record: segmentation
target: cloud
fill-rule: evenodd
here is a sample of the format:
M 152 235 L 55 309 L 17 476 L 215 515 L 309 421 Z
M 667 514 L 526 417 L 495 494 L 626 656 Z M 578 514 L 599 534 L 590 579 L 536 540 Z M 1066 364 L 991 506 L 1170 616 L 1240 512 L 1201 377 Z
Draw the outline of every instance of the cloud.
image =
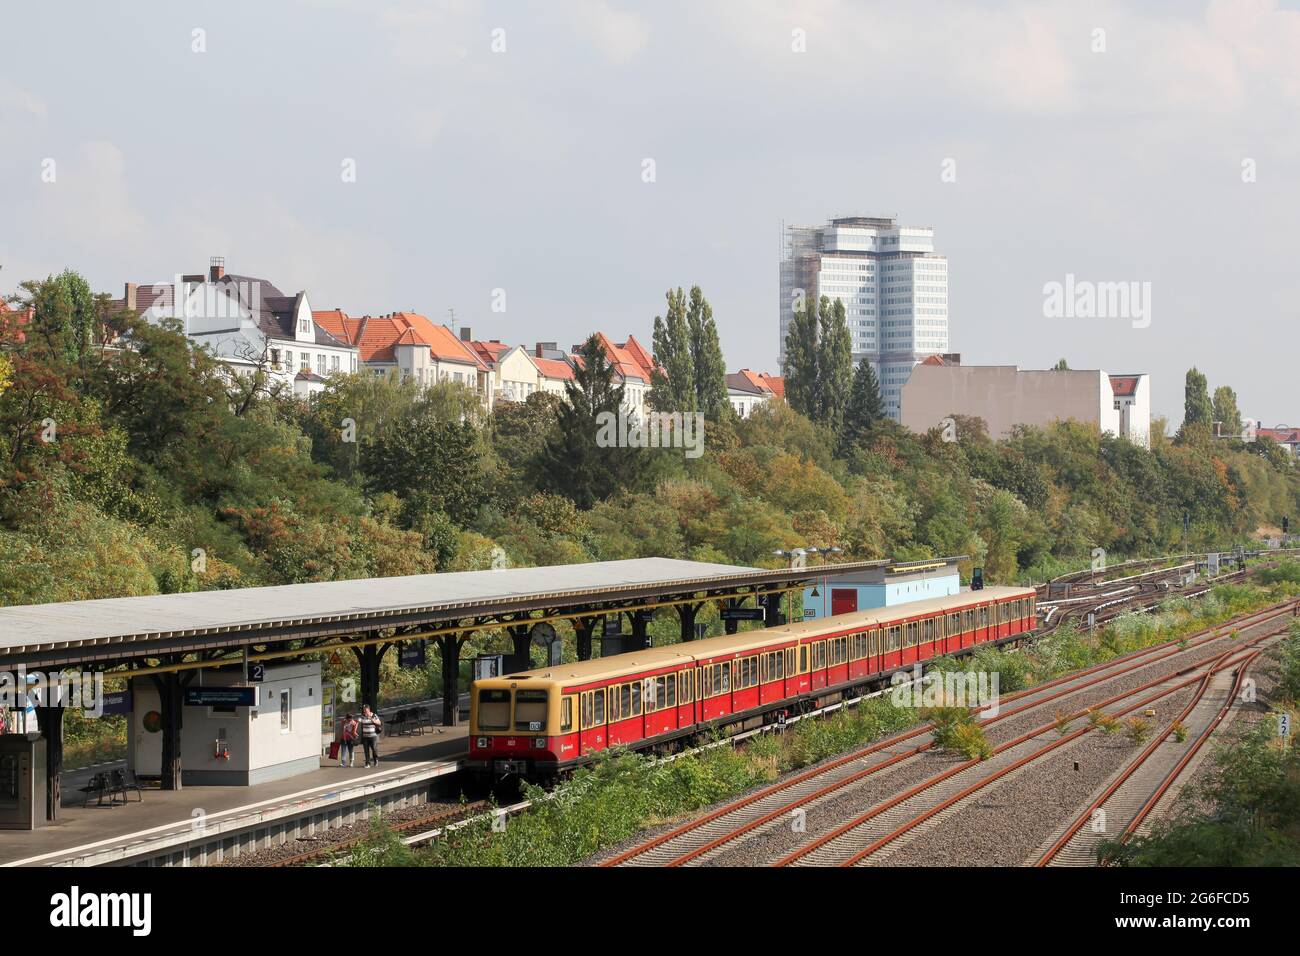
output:
M 642 16 L 630 10 L 616 8 L 607 0 L 571 0 L 561 6 L 570 16 L 579 30 L 607 62 L 622 64 L 634 60 L 647 45 L 650 37 L 649 26 Z
M 47 104 L 32 92 L 18 86 L 11 81 L 0 76 L 0 122 L 8 123 L 14 121 L 21 115 L 31 116 L 43 120 L 47 118 L 48 111 Z

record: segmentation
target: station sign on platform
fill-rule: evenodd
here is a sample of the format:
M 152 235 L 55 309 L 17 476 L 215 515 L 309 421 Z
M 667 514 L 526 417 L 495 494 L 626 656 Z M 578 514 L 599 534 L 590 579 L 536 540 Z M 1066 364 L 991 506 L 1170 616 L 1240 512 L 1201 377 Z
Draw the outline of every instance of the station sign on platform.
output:
M 184 688 L 184 705 L 191 706 L 230 707 L 255 707 L 257 703 L 257 689 L 253 687 L 239 687 L 192 687 Z

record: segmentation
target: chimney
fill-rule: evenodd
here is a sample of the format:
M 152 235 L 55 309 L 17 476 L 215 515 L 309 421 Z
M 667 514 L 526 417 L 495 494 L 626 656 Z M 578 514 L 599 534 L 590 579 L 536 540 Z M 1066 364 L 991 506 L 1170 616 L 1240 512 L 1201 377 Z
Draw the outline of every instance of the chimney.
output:
M 460 329 L 460 340 L 464 342 L 468 342 L 472 341 L 472 335 L 471 328 L 462 326 Z
M 138 287 L 136 283 L 127 282 L 125 285 L 124 298 L 124 304 L 126 309 L 130 311 L 137 311 L 137 291 Z
M 215 256 L 210 258 L 209 277 L 210 281 L 215 282 L 222 278 L 225 274 L 225 257 Z
M 550 350 L 554 351 L 557 350 L 557 343 L 553 342 L 537 342 L 535 346 L 535 356 L 541 358 L 545 357 L 545 351 Z

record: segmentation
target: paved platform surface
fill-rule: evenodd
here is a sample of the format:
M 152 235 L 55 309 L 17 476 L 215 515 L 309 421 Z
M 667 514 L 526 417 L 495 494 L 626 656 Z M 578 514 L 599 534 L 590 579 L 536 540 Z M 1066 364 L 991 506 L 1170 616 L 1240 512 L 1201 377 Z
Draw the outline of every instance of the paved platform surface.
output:
M 98 769 L 110 769 L 121 764 L 71 771 L 63 775 L 63 807 L 60 820 L 33 831 L 0 831 L 0 866 L 49 865 L 65 858 L 193 831 L 198 818 L 217 823 L 309 806 L 328 799 L 342 789 L 363 786 L 381 789 L 384 785 L 435 768 L 454 768 L 468 751 L 465 725 L 406 736 L 382 737 L 379 767 L 363 768 L 361 748 L 357 747 L 356 766 L 346 769 L 323 757 L 319 770 L 282 780 L 246 787 L 188 786 L 177 792 L 145 788 L 140 802 L 132 792 L 127 804 L 97 806 L 94 799 L 83 808 L 84 795 L 76 791 Z

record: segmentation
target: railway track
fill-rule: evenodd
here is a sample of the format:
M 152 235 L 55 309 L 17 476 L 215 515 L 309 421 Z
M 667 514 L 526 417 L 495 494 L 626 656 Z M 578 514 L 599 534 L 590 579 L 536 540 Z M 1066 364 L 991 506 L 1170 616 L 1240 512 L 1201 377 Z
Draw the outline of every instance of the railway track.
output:
M 600 865 L 691 865 L 703 862 L 748 838 L 770 830 L 790 815 L 836 796 L 876 774 L 887 774 L 935 747 L 927 724 L 855 751 L 765 787 L 604 860 Z M 1000 712 L 979 722 L 984 728 L 1019 716 L 1028 717 L 1054 703 L 1168 660 L 1176 677 L 1204 665 L 1204 659 L 1190 660 L 1196 651 L 1226 639 L 1217 627 L 1178 641 L 1156 645 L 1037 686 L 1003 699 Z M 1281 617 L 1294 607 L 1294 602 L 1287 602 L 1234 621 L 1237 628 L 1255 627 Z M 1053 720 L 1000 746 L 995 758 L 1012 750 L 1058 725 Z M 1099 704 L 1075 710 L 1072 720 L 1088 712 L 1092 707 L 1109 705 L 1135 693 L 1129 690 Z M 1172 678 L 1168 674 L 1142 684 L 1141 688 L 1153 687 Z M 945 780 L 979 762 L 973 760 L 946 774 Z M 1184 658 L 1181 666 L 1172 658 Z
M 1193 699 L 1172 723 L 1136 757 L 1119 771 L 1103 790 L 1051 843 L 1033 862 L 1034 866 L 1089 866 L 1098 864 L 1097 851 L 1103 840 L 1114 838 L 1125 843 L 1159 806 L 1164 796 L 1229 713 L 1233 701 L 1238 695 L 1249 668 L 1262 653 L 1262 648 L 1242 657 L 1234 674 L 1218 670 L 1208 673 Z M 1184 723 L 1193 738 L 1191 745 L 1185 749 L 1166 746 L 1173 723 Z
M 992 759 L 967 762 L 851 819 L 810 844 L 780 859 L 776 865 L 818 865 L 853 866 L 876 862 L 896 848 L 896 843 L 928 824 L 939 825 L 975 794 L 1064 748 L 1095 729 L 1086 725 L 1044 745 L 1036 740 L 1054 729 L 1055 724 L 1047 724 L 995 750 Z M 1177 676 L 1142 686 L 1144 693 L 1135 700 L 1132 691 L 1117 695 L 1103 706 L 1120 703 L 1120 708 L 1106 712 L 1115 718 L 1151 709 L 1153 705 L 1193 685 L 1201 684 L 1222 665 L 1222 659 L 1234 653 L 1230 651 L 1191 677 Z M 1085 715 L 1086 710 L 1070 715 L 1075 720 Z M 979 773 L 966 774 L 973 769 Z
M 420 833 L 434 826 L 439 834 L 448 826 L 487 810 L 489 806 L 487 801 L 480 800 L 462 805 L 446 807 L 434 813 L 391 825 L 390 829 L 397 834 Z M 265 868 L 283 868 L 320 865 L 334 855 L 354 848 L 367 839 L 368 834 L 363 832 L 345 839 L 326 843 L 304 852 L 280 858 L 261 864 Z

